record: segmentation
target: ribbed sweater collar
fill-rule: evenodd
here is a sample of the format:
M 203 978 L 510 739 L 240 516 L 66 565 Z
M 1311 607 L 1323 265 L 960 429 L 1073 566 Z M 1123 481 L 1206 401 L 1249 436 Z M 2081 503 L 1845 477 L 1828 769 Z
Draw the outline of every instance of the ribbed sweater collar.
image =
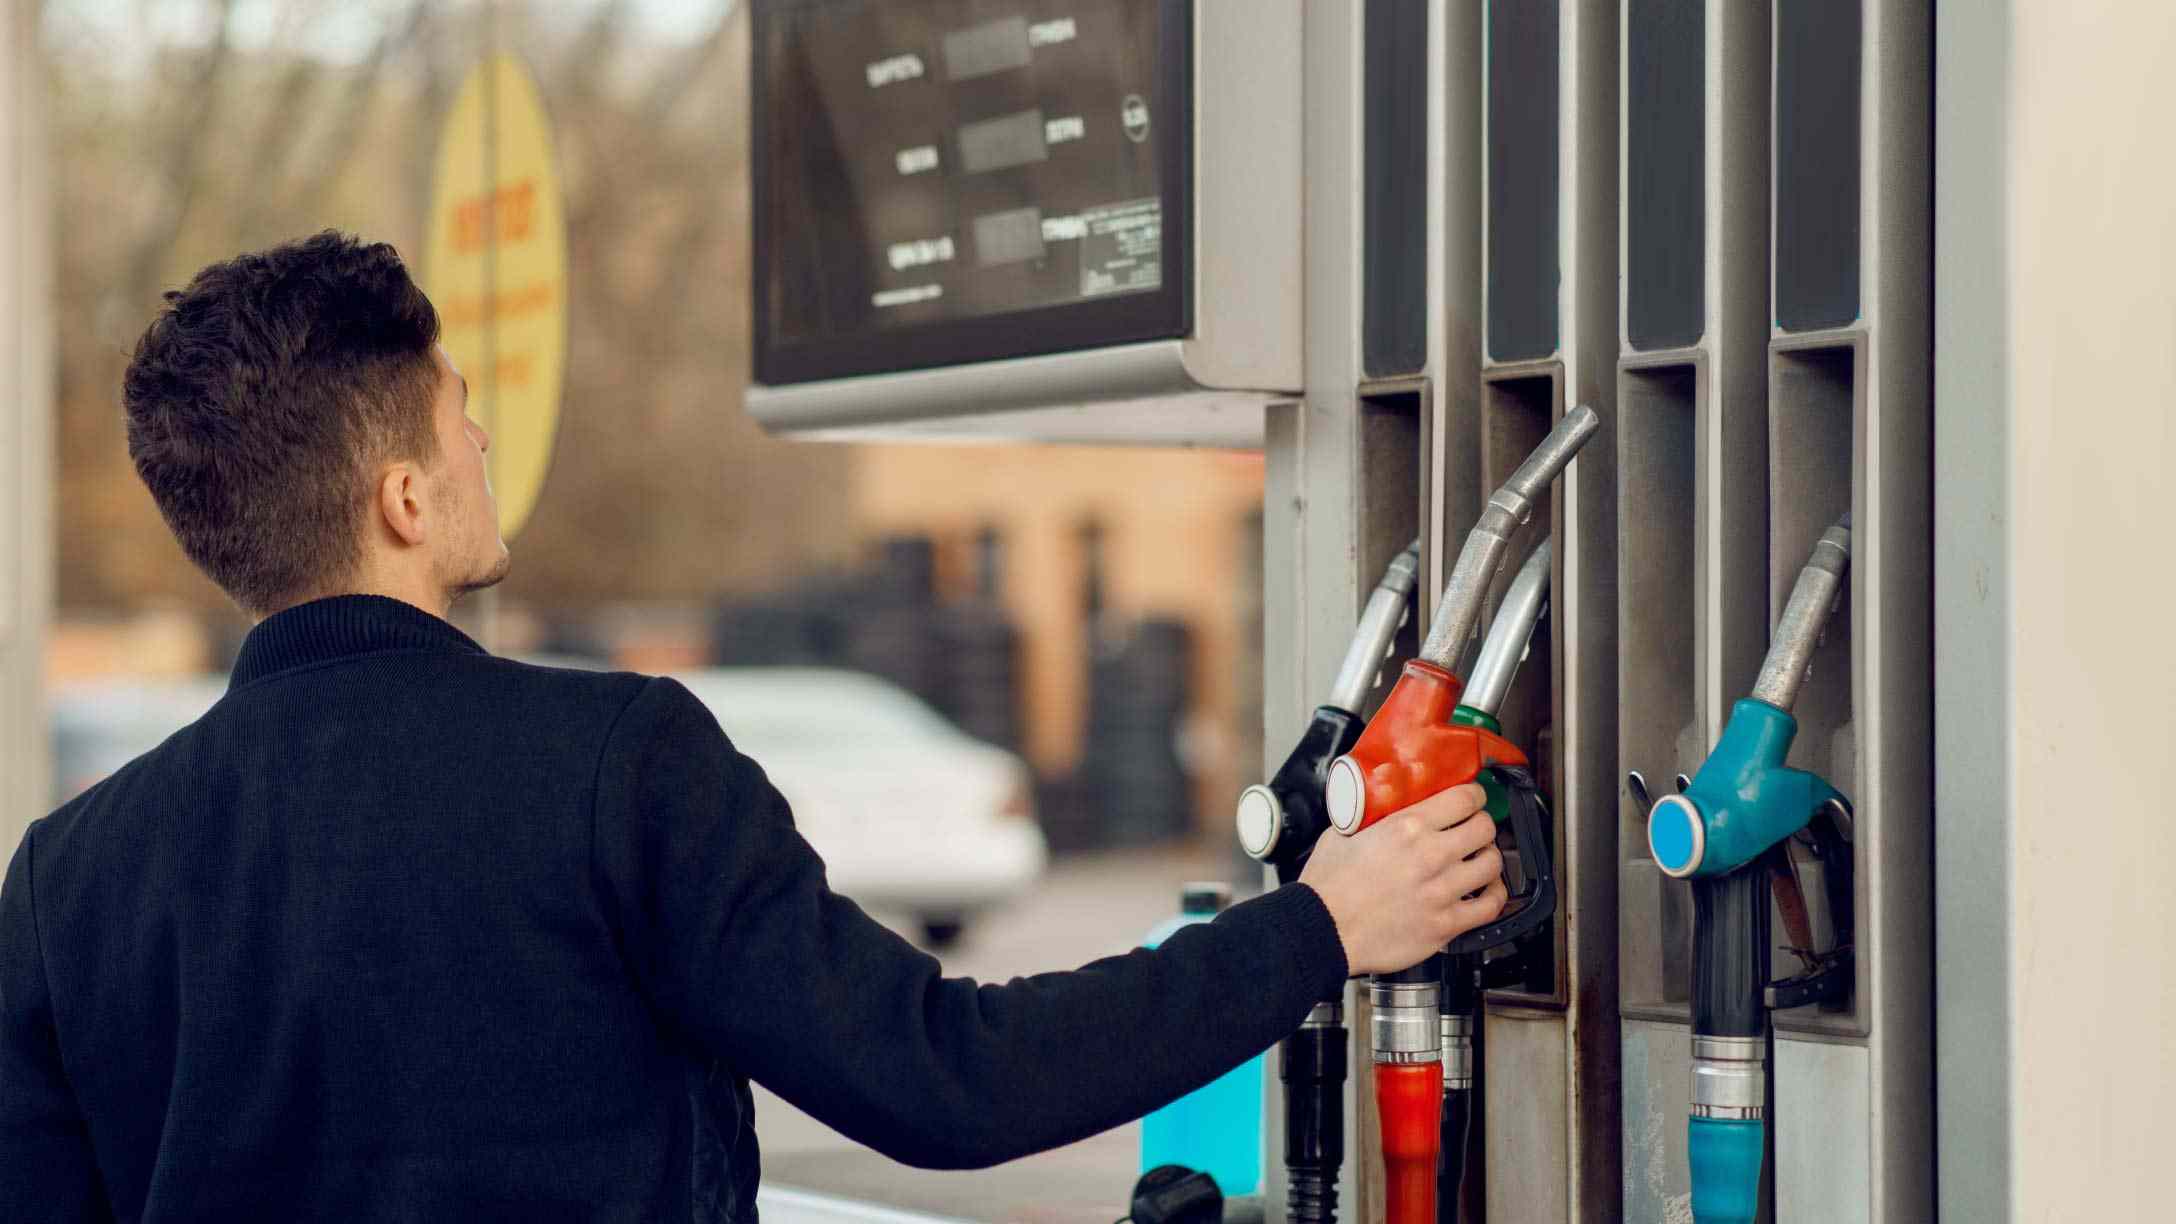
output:
M 272 615 L 257 625 L 245 638 L 229 681 L 231 690 L 265 677 L 304 666 L 372 652 L 411 650 L 486 653 L 481 646 L 447 621 L 397 599 L 375 595 L 344 595 L 307 602 Z

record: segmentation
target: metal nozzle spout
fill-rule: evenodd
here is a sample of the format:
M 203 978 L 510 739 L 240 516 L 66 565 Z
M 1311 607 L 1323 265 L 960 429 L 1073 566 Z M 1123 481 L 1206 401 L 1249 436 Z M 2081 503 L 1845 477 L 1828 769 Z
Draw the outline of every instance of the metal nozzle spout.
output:
M 1546 495 L 1552 482 L 1600 427 L 1599 417 L 1590 408 L 1579 406 L 1568 411 L 1551 432 L 1492 496 L 1478 523 L 1469 534 L 1444 591 L 1441 603 L 1420 652 L 1421 659 L 1449 671 L 1457 666 L 1457 657 L 1474 630 L 1487 590 L 1501 566 L 1512 533 L 1530 519 L 1534 505 Z
M 1491 716 L 1496 714 L 1524 657 L 1536 626 L 1548 607 L 1552 552 L 1550 541 L 1544 538 L 1532 552 L 1509 587 L 1472 666 L 1461 704 Z
M 1750 696 L 1780 710 L 1790 711 L 1803 684 L 1813 652 L 1844 587 L 1850 561 L 1851 517 L 1848 513 L 1822 534 L 1800 573 L 1774 633 L 1773 640 Z
M 1416 539 L 1390 562 L 1364 608 L 1330 692 L 1329 705 L 1351 713 L 1358 713 L 1380 670 L 1406 614 L 1406 606 L 1418 581 L 1420 540 Z

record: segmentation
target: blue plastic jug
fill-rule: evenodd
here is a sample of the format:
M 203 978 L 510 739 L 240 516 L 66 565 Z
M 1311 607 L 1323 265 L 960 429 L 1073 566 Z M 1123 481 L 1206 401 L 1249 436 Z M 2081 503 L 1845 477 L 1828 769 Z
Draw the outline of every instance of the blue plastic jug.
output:
M 1141 1166 L 1142 1171 L 1172 1163 L 1211 1174 L 1225 1197 L 1259 1194 L 1261 1181 L 1265 1056 L 1258 1055 L 1225 1075 L 1146 1116 L 1142 1123 Z M 1153 948 L 1185 925 L 1209 921 L 1230 902 L 1230 887 L 1220 882 L 1185 884 L 1181 894 L 1181 914 L 1158 925 L 1143 939 L 1143 946 Z

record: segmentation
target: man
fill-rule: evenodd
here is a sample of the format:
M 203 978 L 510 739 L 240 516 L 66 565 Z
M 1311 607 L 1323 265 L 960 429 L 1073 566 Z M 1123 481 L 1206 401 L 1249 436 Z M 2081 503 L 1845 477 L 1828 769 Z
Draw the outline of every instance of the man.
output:
M 509 565 L 463 380 L 436 344 L 438 319 L 391 249 L 329 234 L 207 268 L 169 302 L 139 343 L 124 386 L 130 453 L 187 554 L 256 618 L 225 697 L 204 718 L 29 829 L 0 888 L 0 1219 L 752 1221 L 758 1160 L 748 1082 L 756 1080 L 847 1135 L 910 1164 L 979 1167 L 1075 1140 L 1136 1117 L 1260 1053 L 1348 975 L 1405 968 L 1502 909 L 1500 866 L 1477 787 L 1437 796 L 1353 838 L 1327 838 L 1300 880 L 1146 950 L 999 986 L 941 977 L 938 964 L 831 892 L 781 797 L 685 689 L 668 679 L 545 670 L 491 657 L 442 618 L 459 597 L 501 580 Z

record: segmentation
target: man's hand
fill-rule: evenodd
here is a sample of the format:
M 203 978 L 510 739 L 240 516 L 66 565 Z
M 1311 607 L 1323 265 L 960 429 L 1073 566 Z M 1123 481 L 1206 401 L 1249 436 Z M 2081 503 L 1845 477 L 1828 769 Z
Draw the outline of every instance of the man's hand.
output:
M 1437 794 L 1389 816 L 1349 837 L 1327 831 L 1319 840 L 1299 881 L 1314 888 L 1333 917 L 1353 975 L 1394 972 L 1411 966 L 1439 951 L 1452 939 L 1499 916 L 1506 903 L 1502 858 L 1495 846 L 1495 824 L 1483 811 L 1485 793 L 1478 784 L 1466 784 Z

